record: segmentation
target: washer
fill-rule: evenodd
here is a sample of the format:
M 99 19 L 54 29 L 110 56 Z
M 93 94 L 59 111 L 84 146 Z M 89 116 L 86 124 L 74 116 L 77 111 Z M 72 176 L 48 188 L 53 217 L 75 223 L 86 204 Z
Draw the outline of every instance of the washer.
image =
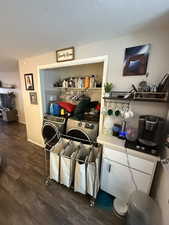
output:
M 64 117 L 59 117 L 51 115 L 45 114 L 47 115 L 44 115 L 42 131 L 42 135 L 45 143 L 50 145 L 52 146 L 56 144 L 58 142 L 59 138 L 59 133 L 63 133 L 65 132 L 66 118 Z
M 73 118 L 69 118 L 67 122 L 66 133 L 68 135 L 72 137 L 76 137 L 85 140 L 92 141 L 96 141 L 96 139 L 98 135 L 99 123 L 95 121 L 89 121 L 85 120 L 79 121 Z

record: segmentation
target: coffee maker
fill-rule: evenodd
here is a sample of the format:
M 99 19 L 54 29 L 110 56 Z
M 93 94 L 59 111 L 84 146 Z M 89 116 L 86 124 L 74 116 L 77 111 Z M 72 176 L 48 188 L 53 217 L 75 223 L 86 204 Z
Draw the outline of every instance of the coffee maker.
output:
M 152 148 L 160 147 L 162 143 L 163 133 L 165 121 L 163 118 L 155 116 L 149 115 L 141 115 L 139 118 L 138 136 L 138 141 L 140 145 L 142 145 Z

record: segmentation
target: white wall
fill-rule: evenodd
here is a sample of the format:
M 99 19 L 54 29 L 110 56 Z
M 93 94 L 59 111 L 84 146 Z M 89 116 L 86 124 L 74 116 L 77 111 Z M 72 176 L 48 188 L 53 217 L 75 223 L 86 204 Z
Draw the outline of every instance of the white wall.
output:
M 152 44 L 149 60 L 148 67 L 149 76 L 147 80 L 151 80 L 152 83 L 157 83 L 161 78 L 164 73 L 169 71 L 169 44 L 168 46 L 169 38 L 169 30 L 155 30 L 143 33 L 137 33 L 117 38 L 107 41 L 89 44 L 90 45 L 81 46 L 77 47 L 76 52 L 77 58 L 84 58 L 90 56 L 104 55 L 105 54 L 109 55 L 109 65 L 108 80 L 113 82 L 114 86 L 114 89 L 119 90 L 128 90 L 132 83 L 137 85 L 141 80 L 145 79 L 145 76 L 133 76 L 123 77 L 122 75 L 124 55 L 124 51 L 126 47 L 134 46 L 148 43 Z
M 23 102 L 21 88 L 20 81 L 19 72 L 0 72 L 0 80 L 2 81 L 2 85 L 3 83 L 6 84 L 11 84 L 16 86 L 16 89 L 8 90 L 10 89 L 1 89 L 0 87 L 0 92 L 3 93 L 8 93 L 6 92 L 11 91 L 15 93 L 16 97 L 16 106 L 18 113 L 19 118 L 19 122 L 24 123 L 25 123 L 25 119 L 23 106 Z

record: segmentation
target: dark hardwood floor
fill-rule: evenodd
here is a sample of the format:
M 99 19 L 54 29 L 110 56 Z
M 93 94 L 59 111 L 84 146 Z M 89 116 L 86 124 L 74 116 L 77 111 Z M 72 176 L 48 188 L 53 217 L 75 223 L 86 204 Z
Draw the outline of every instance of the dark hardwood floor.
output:
M 6 166 L 0 173 L 0 225 L 87 225 L 121 225 L 123 221 L 122 221 L 110 212 L 94 208 L 89 207 L 89 200 L 84 196 L 74 192 L 58 184 L 54 184 L 47 186 L 44 185 L 44 154 L 42 149 L 26 141 L 26 133 L 25 126 L 17 123 L 10 123 L 8 124 L 0 121 L 0 153 L 3 154 L 6 159 Z

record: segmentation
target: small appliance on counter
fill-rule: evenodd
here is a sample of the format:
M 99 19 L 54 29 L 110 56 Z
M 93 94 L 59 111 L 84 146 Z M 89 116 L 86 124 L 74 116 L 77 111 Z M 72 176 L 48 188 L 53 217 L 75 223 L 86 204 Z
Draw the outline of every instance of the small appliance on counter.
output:
M 138 138 L 138 142 L 139 140 L 140 144 L 147 145 L 145 146 L 152 147 L 161 146 L 163 132 L 162 132 L 164 128 L 164 124 L 165 120 L 163 118 L 155 116 L 149 115 L 142 115 L 144 116 L 140 116 L 139 121 Z
M 138 135 L 137 139 L 133 141 L 129 140 L 126 140 L 125 147 L 139 151 L 154 155 L 159 155 L 162 148 L 163 133 L 165 121 L 163 118 L 155 116 L 149 115 L 141 115 L 139 119 L 138 134 Z

